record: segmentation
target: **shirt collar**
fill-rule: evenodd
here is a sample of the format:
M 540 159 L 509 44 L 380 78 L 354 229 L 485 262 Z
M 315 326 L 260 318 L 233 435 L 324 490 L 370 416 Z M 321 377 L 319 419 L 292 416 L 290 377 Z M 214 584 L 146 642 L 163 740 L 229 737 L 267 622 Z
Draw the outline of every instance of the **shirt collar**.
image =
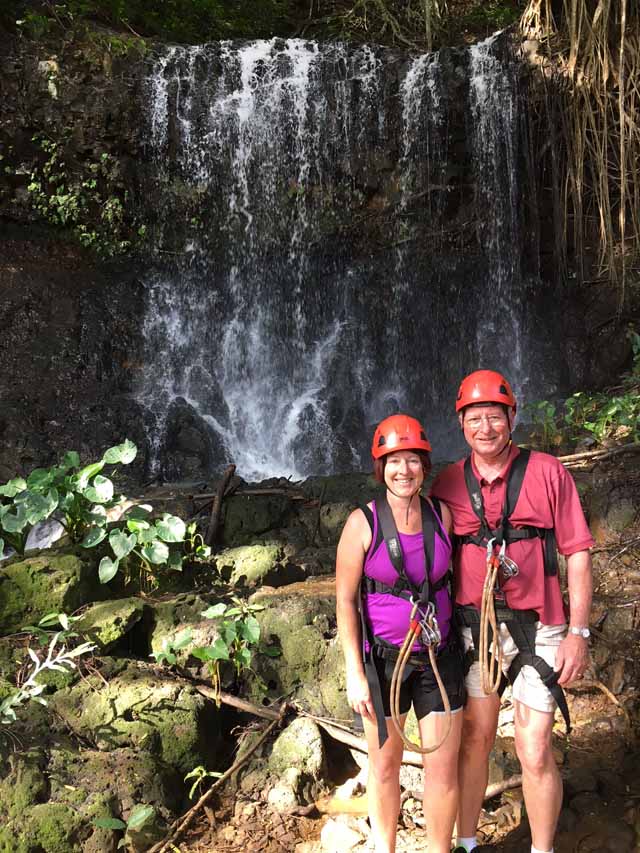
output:
M 520 449 L 516 444 L 512 442 L 508 455 L 503 468 L 500 473 L 491 483 L 500 483 L 505 481 L 508 475 L 509 470 L 515 457 L 520 453 Z M 472 453 L 471 457 L 472 471 L 482 487 L 490 483 L 478 472 Z

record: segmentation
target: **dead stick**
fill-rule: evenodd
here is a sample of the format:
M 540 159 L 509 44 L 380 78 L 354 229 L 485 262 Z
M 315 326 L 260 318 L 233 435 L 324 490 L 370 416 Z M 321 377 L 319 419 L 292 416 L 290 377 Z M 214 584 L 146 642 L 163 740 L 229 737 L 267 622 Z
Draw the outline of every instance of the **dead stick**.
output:
M 235 464 L 230 464 L 225 471 L 221 480 L 214 498 L 210 519 L 205 538 L 206 545 L 212 545 L 215 540 L 216 533 L 218 528 L 220 512 L 225 491 L 230 480 L 235 472 L 236 468 Z
M 522 782 L 522 774 L 516 774 L 505 780 L 488 785 L 485 791 L 484 798 L 486 800 L 490 799 L 504 792 L 521 786 Z
M 606 458 L 626 452 L 636 452 L 640 451 L 640 443 L 633 443 L 606 450 L 598 450 L 557 457 L 558 460 L 564 464 L 571 463 L 575 461 L 585 460 L 589 459 L 598 460 Z
M 270 723 L 254 745 L 204 793 L 193 807 L 184 815 L 173 823 L 170 828 L 170 834 L 151 848 L 149 853 L 162 853 L 187 829 L 197 812 L 205 805 L 217 788 L 221 786 L 226 780 L 245 764 L 251 756 L 261 745 L 282 719 L 287 708 L 287 703 L 283 703 L 277 718 Z
M 240 489 L 236 491 L 236 495 L 251 496 L 283 495 L 287 497 L 291 500 L 305 500 L 314 501 L 302 492 L 295 491 L 285 488 L 272 487 L 270 488 Z M 189 496 L 194 500 L 201 500 L 205 501 L 210 500 L 215 497 L 217 493 L 197 493 Z

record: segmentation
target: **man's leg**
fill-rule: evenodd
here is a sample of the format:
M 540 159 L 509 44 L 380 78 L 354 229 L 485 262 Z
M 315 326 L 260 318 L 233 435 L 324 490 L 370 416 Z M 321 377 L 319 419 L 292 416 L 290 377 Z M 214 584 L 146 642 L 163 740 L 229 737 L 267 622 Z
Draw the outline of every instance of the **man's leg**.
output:
M 553 712 L 546 712 L 532 709 L 519 701 L 514 701 L 515 713 L 515 741 L 516 749 L 522 768 L 524 798 L 531 830 L 533 846 L 542 851 L 552 851 L 554 836 L 562 802 L 562 785 L 561 778 L 553 757 L 551 739 L 554 716 Z
M 423 799 L 423 808 L 429 842 L 428 847 L 429 853 L 449 853 L 458 804 L 458 757 L 462 727 L 463 711 L 452 714 L 451 729 L 441 748 L 432 753 L 423 755 L 423 764 L 425 772 L 425 783 Z M 419 721 L 420 736 L 423 747 L 431 745 L 438 741 L 442 735 L 445 724 L 445 714 L 430 713 Z
M 499 697 L 495 694 L 480 698 L 469 696 L 465 705 L 459 765 L 460 798 L 457 822 L 457 836 L 462 837 L 474 837 L 488 779 L 488 764 L 489 756 L 495 740 L 500 702 Z
M 375 845 L 375 853 L 394 853 L 395 849 L 398 818 L 400 807 L 400 794 L 399 773 L 402 759 L 403 743 L 390 720 L 387 720 L 388 739 L 381 750 L 379 745 L 377 725 L 363 719 L 368 748 L 369 766 L 367 789 L 368 808 L 372 834 Z M 403 727 L 406 719 L 405 714 L 401 719 Z

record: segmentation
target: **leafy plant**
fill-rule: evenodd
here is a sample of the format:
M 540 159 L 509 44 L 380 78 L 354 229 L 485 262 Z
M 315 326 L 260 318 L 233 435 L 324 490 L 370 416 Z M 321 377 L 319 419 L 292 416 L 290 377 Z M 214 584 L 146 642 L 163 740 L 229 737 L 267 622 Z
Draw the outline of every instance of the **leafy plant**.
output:
M 531 415 L 533 423 L 536 427 L 536 431 L 535 435 L 541 447 L 545 450 L 549 450 L 557 446 L 562 443 L 563 437 L 562 429 L 558 426 L 557 417 L 556 404 L 546 400 L 542 400 L 529 405 L 525 407 Z
M 32 648 L 28 648 L 28 653 L 33 663 L 33 668 L 28 677 L 16 691 L 5 698 L 0 704 L 0 722 L 5 725 L 13 722 L 17 719 L 15 709 L 26 702 L 33 701 L 46 706 L 47 702 L 42 696 L 45 686 L 37 681 L 38 676 L 46 670 L 65 672 L 76 668 L 75 659 L 90 652 L 95 648 L 94 644 L 87 642 L 83 643 L 72 649 L 67 650 L 64 645 L 56 651 L 56 646 L 60 637 L 58 632 L 52 639 L 48 647 L 46 655 L 42 660 Z
M 178 517 L 165 512 L 160 519 L 154 519 L 151 505 L 133 503 L 123 496 L 116 497 L 112 479 L 101 474 L 106 465 L 130 464 L 136 458 L 137 448 L 131 441 L 126 441 L 107 450 L 100 461 L 81 467 L 79 456 L 76 452 L 66 453 L 60 465 L 47 469 L 36 469 L 25 479 L 15 478 L 0 487 L 0 531 L 0 555 L 6 542 L 23 555 L 29 532 L 35 524 L 52 516 L 59 520 L 72 540 L 87 549 L 96 548 L 104 542 L 109 552 L 100 560 L 98 571 L 101 583 L 108 583 L 123 566 L 127 582 L 138 578 L 143 586 L 151 587 L 157 584 L 156 573 L 158 567 L 163 566 L 181 572 L 184 560 L 207 560 L 211 549 L 205 545 L 194 524 L 188 526 Z
M 260 645 L 260 625 L 254 614 L 264 609 L 262 605 L 252 604 L 232 595 L 232 604 L 217 603 L 201 613 L 205 618 L 220 620 L 219 636 L 212 645 L 205 647 L 196 647 L 191 650 L 191 654 L 208 665 L 214 689 L 219 693 L 220 689 L 220 661 L 228 661 L 232 663 L 236 679 L 240 677 L 244 671 L 250 669 L 254 652 L 258 652 L 271 656 L 276 656 L 280 654 L 277 648 Z
M 176 652 L 186 648 L 192 641 L 192 634 L 191 630 L 187 628 L 179 634 L 172 640 L 168 638 L 164 638 L 159 652 L 150 654 L 159 664 L 165 662 L 170 665 L 175 665 L 177 661 Z
M 48 641 L 52 633 L 56 633 L 59 641 L 65 642 L 69 639 L 77 637 L 77 633 L 70 630 L 73 623 L 79 621 L 82 617 L 69 616 L 65 613 L 52 612 L 42 617 L 36 625 L 28 625 L 23 627 L 22 631 L 34 635 L 38 641 L 42 644 Z
M 191 779 L 195 780 L 192 785 L 189 792 L 189 798 L 192 799 L 197 788 L 208 778 L 219 778 L 224 774 L 214 771 L 207 771 L 201 764 L 192 770 L 184 777 L 184 781 Z
M 126 822 L 121 819 L 110 816 L 96 819 L 94 822 L 95 827 L 113 830 L 136 831 L 143 828 L 155 814 L 155 810 L 153 806 L 146 804 L 137 804 L 132 810 L 130 816 Z M 127 846 L 127 840 L 123 837 L 118 844 L 118 849 Z

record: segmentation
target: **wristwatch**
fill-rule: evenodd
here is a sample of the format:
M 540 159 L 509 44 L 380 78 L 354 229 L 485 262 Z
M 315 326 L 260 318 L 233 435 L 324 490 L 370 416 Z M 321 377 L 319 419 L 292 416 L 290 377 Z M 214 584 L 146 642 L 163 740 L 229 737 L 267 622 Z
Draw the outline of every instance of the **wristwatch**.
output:
M 577 635 L 583 637 L 581 638 L 588 639 L 590 636 L 590 631 L 588 627 L 569 626 L 568 631 L 571 634 Z

